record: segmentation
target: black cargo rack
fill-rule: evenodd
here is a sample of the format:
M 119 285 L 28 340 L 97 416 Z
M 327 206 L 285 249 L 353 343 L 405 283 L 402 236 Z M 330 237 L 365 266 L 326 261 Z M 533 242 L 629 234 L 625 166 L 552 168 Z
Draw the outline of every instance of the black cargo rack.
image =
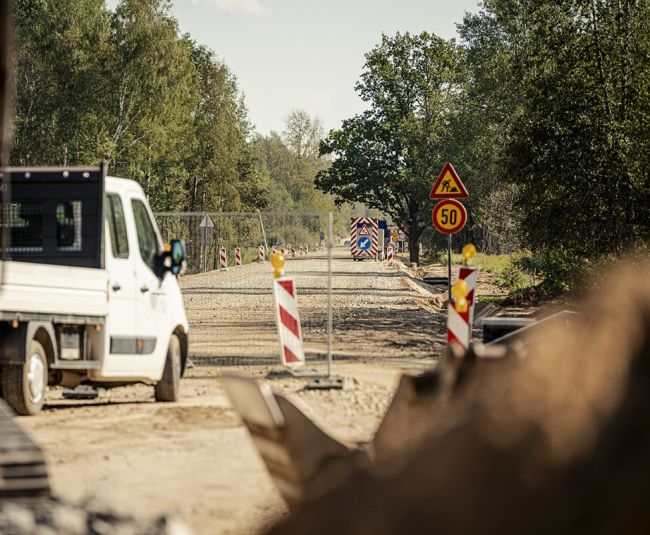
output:
M 5 257 L 9 260 L 79 267 L 103 268 L 103 216 L 106 167 L 103 163 L 98 167 L 49 168 L 45 167 L 0 169 L 0 179 L 8 172 L 11 184 L 11 199 L 4 224 L 9 226 L 9 249 Z

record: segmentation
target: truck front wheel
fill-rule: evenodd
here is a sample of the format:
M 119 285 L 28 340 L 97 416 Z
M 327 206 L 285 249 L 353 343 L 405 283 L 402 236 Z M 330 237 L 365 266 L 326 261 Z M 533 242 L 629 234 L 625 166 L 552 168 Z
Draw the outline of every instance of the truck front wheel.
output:
M 181 372 L 181 348 L 180 341 L 177 335 L 173 334 L 171 337 L 165 362 L 162 378 L 155 386 L 155 397 L 156 401 L 169 402 L 177 401 L 179 397 Z
M 44 404 L 46 396 L 48 371 L 46 353 L 40 342 L 33 339 L 30 343 L 27 361 L 21 365 L 7 365 L 2 368 L 1 378 L 2 394 L 7 403 L 20 415 L 33 415 L 40 411 Z

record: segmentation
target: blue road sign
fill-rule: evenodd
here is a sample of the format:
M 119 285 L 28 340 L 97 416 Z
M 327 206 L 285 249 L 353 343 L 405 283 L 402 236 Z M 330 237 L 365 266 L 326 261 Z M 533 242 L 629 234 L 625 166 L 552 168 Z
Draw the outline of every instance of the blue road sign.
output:
M 372 243 L 370 238 L 366 237 L 359 237 L 357 241 L 357 246 L 360 250 L 365 251 L 367 251 L 371 249 L 371 247 Z

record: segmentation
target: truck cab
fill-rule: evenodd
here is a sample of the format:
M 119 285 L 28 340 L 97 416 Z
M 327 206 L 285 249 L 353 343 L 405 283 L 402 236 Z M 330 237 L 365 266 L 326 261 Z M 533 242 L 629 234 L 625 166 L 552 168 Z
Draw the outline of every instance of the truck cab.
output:
M 142 188 L 135 181 L 105 176 L 105 167 L 62 169 L 9 169 L 12 188 L 9 216 L 10 247 L 0 268 L 0 382 L 2 397 L 20 414 L 32 414 L 39 411 L 45 402 L 48 384 L 73 388 L 80 384 L 108 387 L 140 382 L 153 385 L 156 400 L 173 402 L 178 398 L 181 380 L 187 359 L 189 327 L 177 278 L 185 263 L 184 245 L 177 239 L 165 247 Z

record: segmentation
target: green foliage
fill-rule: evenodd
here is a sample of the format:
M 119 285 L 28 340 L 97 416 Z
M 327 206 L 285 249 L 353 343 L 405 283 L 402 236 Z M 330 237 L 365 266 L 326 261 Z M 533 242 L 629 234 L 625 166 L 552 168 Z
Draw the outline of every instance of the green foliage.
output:
M 177 22 L 171 15 L 169 0 L 122 0 L 113 13 L 106 9 L 103 0 L 16 0 L 18 45 L 16 76 L 17 112 L 12 161 L 15 165 L 95 165 L 102 160 L 108 161 L 110 173 L 136 179 L 142 184 L 154 210 L 252 210 L 266 207 L 268 185 L 255 166 L 254 152 L 249 143 L 251 132 L 246 109 L 233 74 L 210 50 L 179 34 Z
M 486 0 L 479 14 L 466 15 L 459 28 L 460 46 L 428 34 L 384 36 L 381 43 L 366 55 L 366 67 L 356 88 L 369 110 L 345 121 L 341 129 L 331 132 L 320 151 L 336 156 L 332 167 L 319 175 L 317 186 L 348 202 L 363 202 L 392 216 L 396 223 L 405 225 L 410 235 L 412 255 L 421 236 L 433 250 L 443 250 L 445 239 L 430 229 L 427 193 L 444 160 L 452 161 L 472 195 L 466 202 L 470 222 L 453 242 L 474 242 L 482 252 L 509 253 L 524 248 L 532 250 L 551 290 L 567 289 L 574 279 L 595 263 L 646 243 L 650 237 L 650 3 L 631 0 Z M 504 271 L 504 281 L 515 288 L 522 282 L 515 268 Z
M 552 1 L 486 0 L 482 14 L 466 18 L 461 31 L 471 55 L 482 59 L 490 50 L 501 64 L 498 84 L 479 84 L 478 88 L 486 103 L 507 103 L 508 108 L 502 116 L 505 127 L 492 145 L 501 169 L 500 180 L 511 182 L 516 192 L 515 204 L 521 216 L 522 242 L 539 257 L 547 276 L 546 283 L 559 291 L 568 288 L 576 276 L 599 260 L 647 240 L 650 229 L 648 189 L 650 177 L 650 143 L 648 114 L 650 110 L 650 5 L 646 2 L 621 1 Z
M 460 57 L 458 48 L 454 43 L 424 32 L 418 35 L 398 34 L 393 37 L 383 36 L 381 44 L 367 54 L 365 68 L 356 89 L 361 98 L 368 104 L 368 110 L 345 121 L 340 129 L 332 131 L 321 146 L 321 154 L 334 156 L 332 166 L 318 174 L 316 183 L 319 188 L 336 196 L 339 201 L 361 202 L 390 216 L 395 224 L 404 226 L 409 236 L 411 261 L 418 261 L 418 241 L 423 231 L 430 223 L 428 192 L 434 179 L 445 160 L 446 147 L 450 142 L 445 110 L 455 108 L 458 91 Z

